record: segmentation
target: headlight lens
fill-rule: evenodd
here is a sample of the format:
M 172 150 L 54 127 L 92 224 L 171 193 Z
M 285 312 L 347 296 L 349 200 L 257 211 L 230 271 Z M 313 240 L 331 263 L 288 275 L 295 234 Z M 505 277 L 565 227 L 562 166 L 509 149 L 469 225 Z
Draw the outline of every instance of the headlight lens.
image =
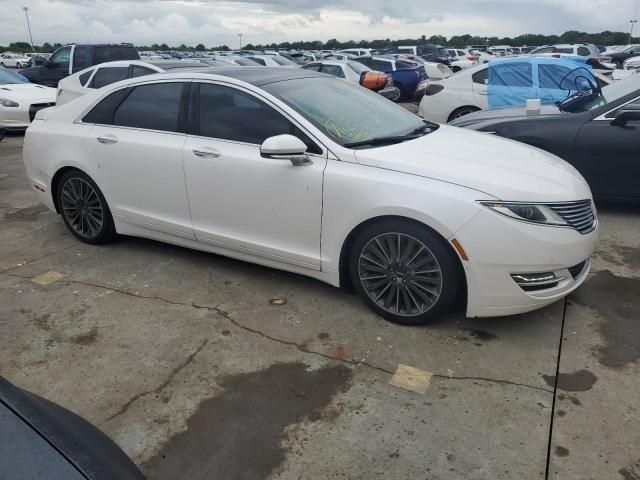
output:
M 0 105 L 4 107 L 17 107 L 20 105 L 19 104 L 11 100 L 0 97 Z
M 501 214 L 519 220 L 534 223 L 559 226 L 568 225 L 566 221 L 549 207 L 543 204 L 530 204 L 511 202 L 494 202 L 488 201 L 479 203 Z

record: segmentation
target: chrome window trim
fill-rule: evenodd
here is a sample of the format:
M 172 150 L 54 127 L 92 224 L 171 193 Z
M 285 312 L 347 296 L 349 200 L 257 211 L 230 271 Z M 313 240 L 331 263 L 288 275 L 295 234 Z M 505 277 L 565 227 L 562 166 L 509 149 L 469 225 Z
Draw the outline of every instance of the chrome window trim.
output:
M 629 104 L 640 100 L 640 96 L 638 96 L 633 99 L 623 104 L 611 109 L 597 117 L 592 120 L 595 121 L 606 121 L 610 122 L 615 118 L 611 117 L 605 117 L 609 114 L 624 107 Z

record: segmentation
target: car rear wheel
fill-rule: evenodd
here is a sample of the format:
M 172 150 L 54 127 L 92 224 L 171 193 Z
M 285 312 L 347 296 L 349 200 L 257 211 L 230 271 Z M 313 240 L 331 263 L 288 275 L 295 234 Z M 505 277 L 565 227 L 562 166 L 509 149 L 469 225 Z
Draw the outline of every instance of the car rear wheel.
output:
M 93 244 L 102 244 L 113 240 L 116 234 L 113 218 L 103 194 L 93 180 L 83 172 L 75 169 L 64 174 L 59 183 L 57 194 L 59 210 L 66 225 L 77 238 L 86 243 Z
M 363 230 L 354 241 L 350 257 L 350 271 L 352 283 L 363 300 L 377 313 L 391 322 L 408 325 L 421 325 L 441 316 L 450 309 L 459 292 L 461 277 L 458 261 L 445 241 L 429 229 L 414 223 L 402 220 L 389 220 L 373 224 Z
M 17 62 L 16 64 L 16 68 L 19 69 L 23 68 L 22 67 L 20 62 Z
M 475 112 L 480 111 L 480 109 L 476 107 L 468 106 L 464 106 L 466 107 L 461 107 L 455 110 L 451 114 L 448 119 L 448 123 L 449 122 L 464 116 Z

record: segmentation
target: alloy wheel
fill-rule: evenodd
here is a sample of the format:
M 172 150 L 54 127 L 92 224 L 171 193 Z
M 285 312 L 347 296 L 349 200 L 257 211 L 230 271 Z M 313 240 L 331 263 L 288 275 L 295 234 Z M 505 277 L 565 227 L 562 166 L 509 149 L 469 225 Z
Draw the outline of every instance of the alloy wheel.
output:
M 68 221 L 69 226 L 79 235 L 87 239 L 91 239 L 97 236 L 102 229 L 104 218 L 104 211 L 97 193 L 94 189 L 88 182 L 81 178 L 73 177 L 66 181 L 62 188 L 61 201 L 63 213 Z
M 395 315 L 406 316 L 414 316 L 424 314 L 436 304 L 442 292 L 442 270 L 436 258 L 428 247 L 421 241 L 410 235 L 395 232 L 381 234 L 374 237 L 365 245 L 360 254 L 358 262 L 358 273 L 360 281 L 369 298 L 381 308 Z

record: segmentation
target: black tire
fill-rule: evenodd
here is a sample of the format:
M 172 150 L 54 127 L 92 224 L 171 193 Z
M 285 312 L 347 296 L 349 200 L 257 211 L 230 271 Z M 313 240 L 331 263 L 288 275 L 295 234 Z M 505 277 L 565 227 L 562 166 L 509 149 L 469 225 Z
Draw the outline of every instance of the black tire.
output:
M 83 242 L 91 244 L 103 244 L 112 241 L 116 235 L 115 225 L 108 205 L 101 191 L 94 181 L 86 174 L 79 170 L 72 170 L 63 174 L 58 184 L 56 195 L 57 203 L 64 222 L 73 235 Z
M 480 109 L 476 107 L 470 106 L 464 106 L 466 107 L 461 107 L 457 109 L 452 112 L 448 119 L 448 123 L 456 119 L 461 117 L 475 112 L 480 111 Z
M 22 67 L 20 62 L 16 62 L 16 67 L 14 68 L 18 69 L 21 69 Z
M 394 82 L 394 87 L 397 88 L 398 93 L 396 97 L 395 94 L 391 99 L 392 101 L 396 103 L 400 102 L 406 98 L 406 95 L 404 90 L 401 84 Z
M 373 311 L 391 322 L 406 325 L 422 325 L 440 317 L 449 311 L 458 296 L 462 283 L 462 276 L 459 261 L 444 239 L 430 229 L 415 223 L 400 219 L 391 219 L 374 223 L 364 228 L 355 239 L 350 252 L 349 269 L 352 285 L 363 300 Z M 394 250 L 400 254 L 395 255 L 392 247 L 390 255 L 384 251 L 385 246 L 391 246 L 390 240 L 395 242 L 397 237 L 400 248 Z M 436 290 L 437 295 L 428 291 L 427 287 Z M 380 254 L 376 256 L 372 248 L 377 249 Z M 389 289 L 384 293 L 384 286 L 388 283 Z M 423 270 L 416 272 L 416 267 Z M 439 287 L 432 286 L 439 282 Z

